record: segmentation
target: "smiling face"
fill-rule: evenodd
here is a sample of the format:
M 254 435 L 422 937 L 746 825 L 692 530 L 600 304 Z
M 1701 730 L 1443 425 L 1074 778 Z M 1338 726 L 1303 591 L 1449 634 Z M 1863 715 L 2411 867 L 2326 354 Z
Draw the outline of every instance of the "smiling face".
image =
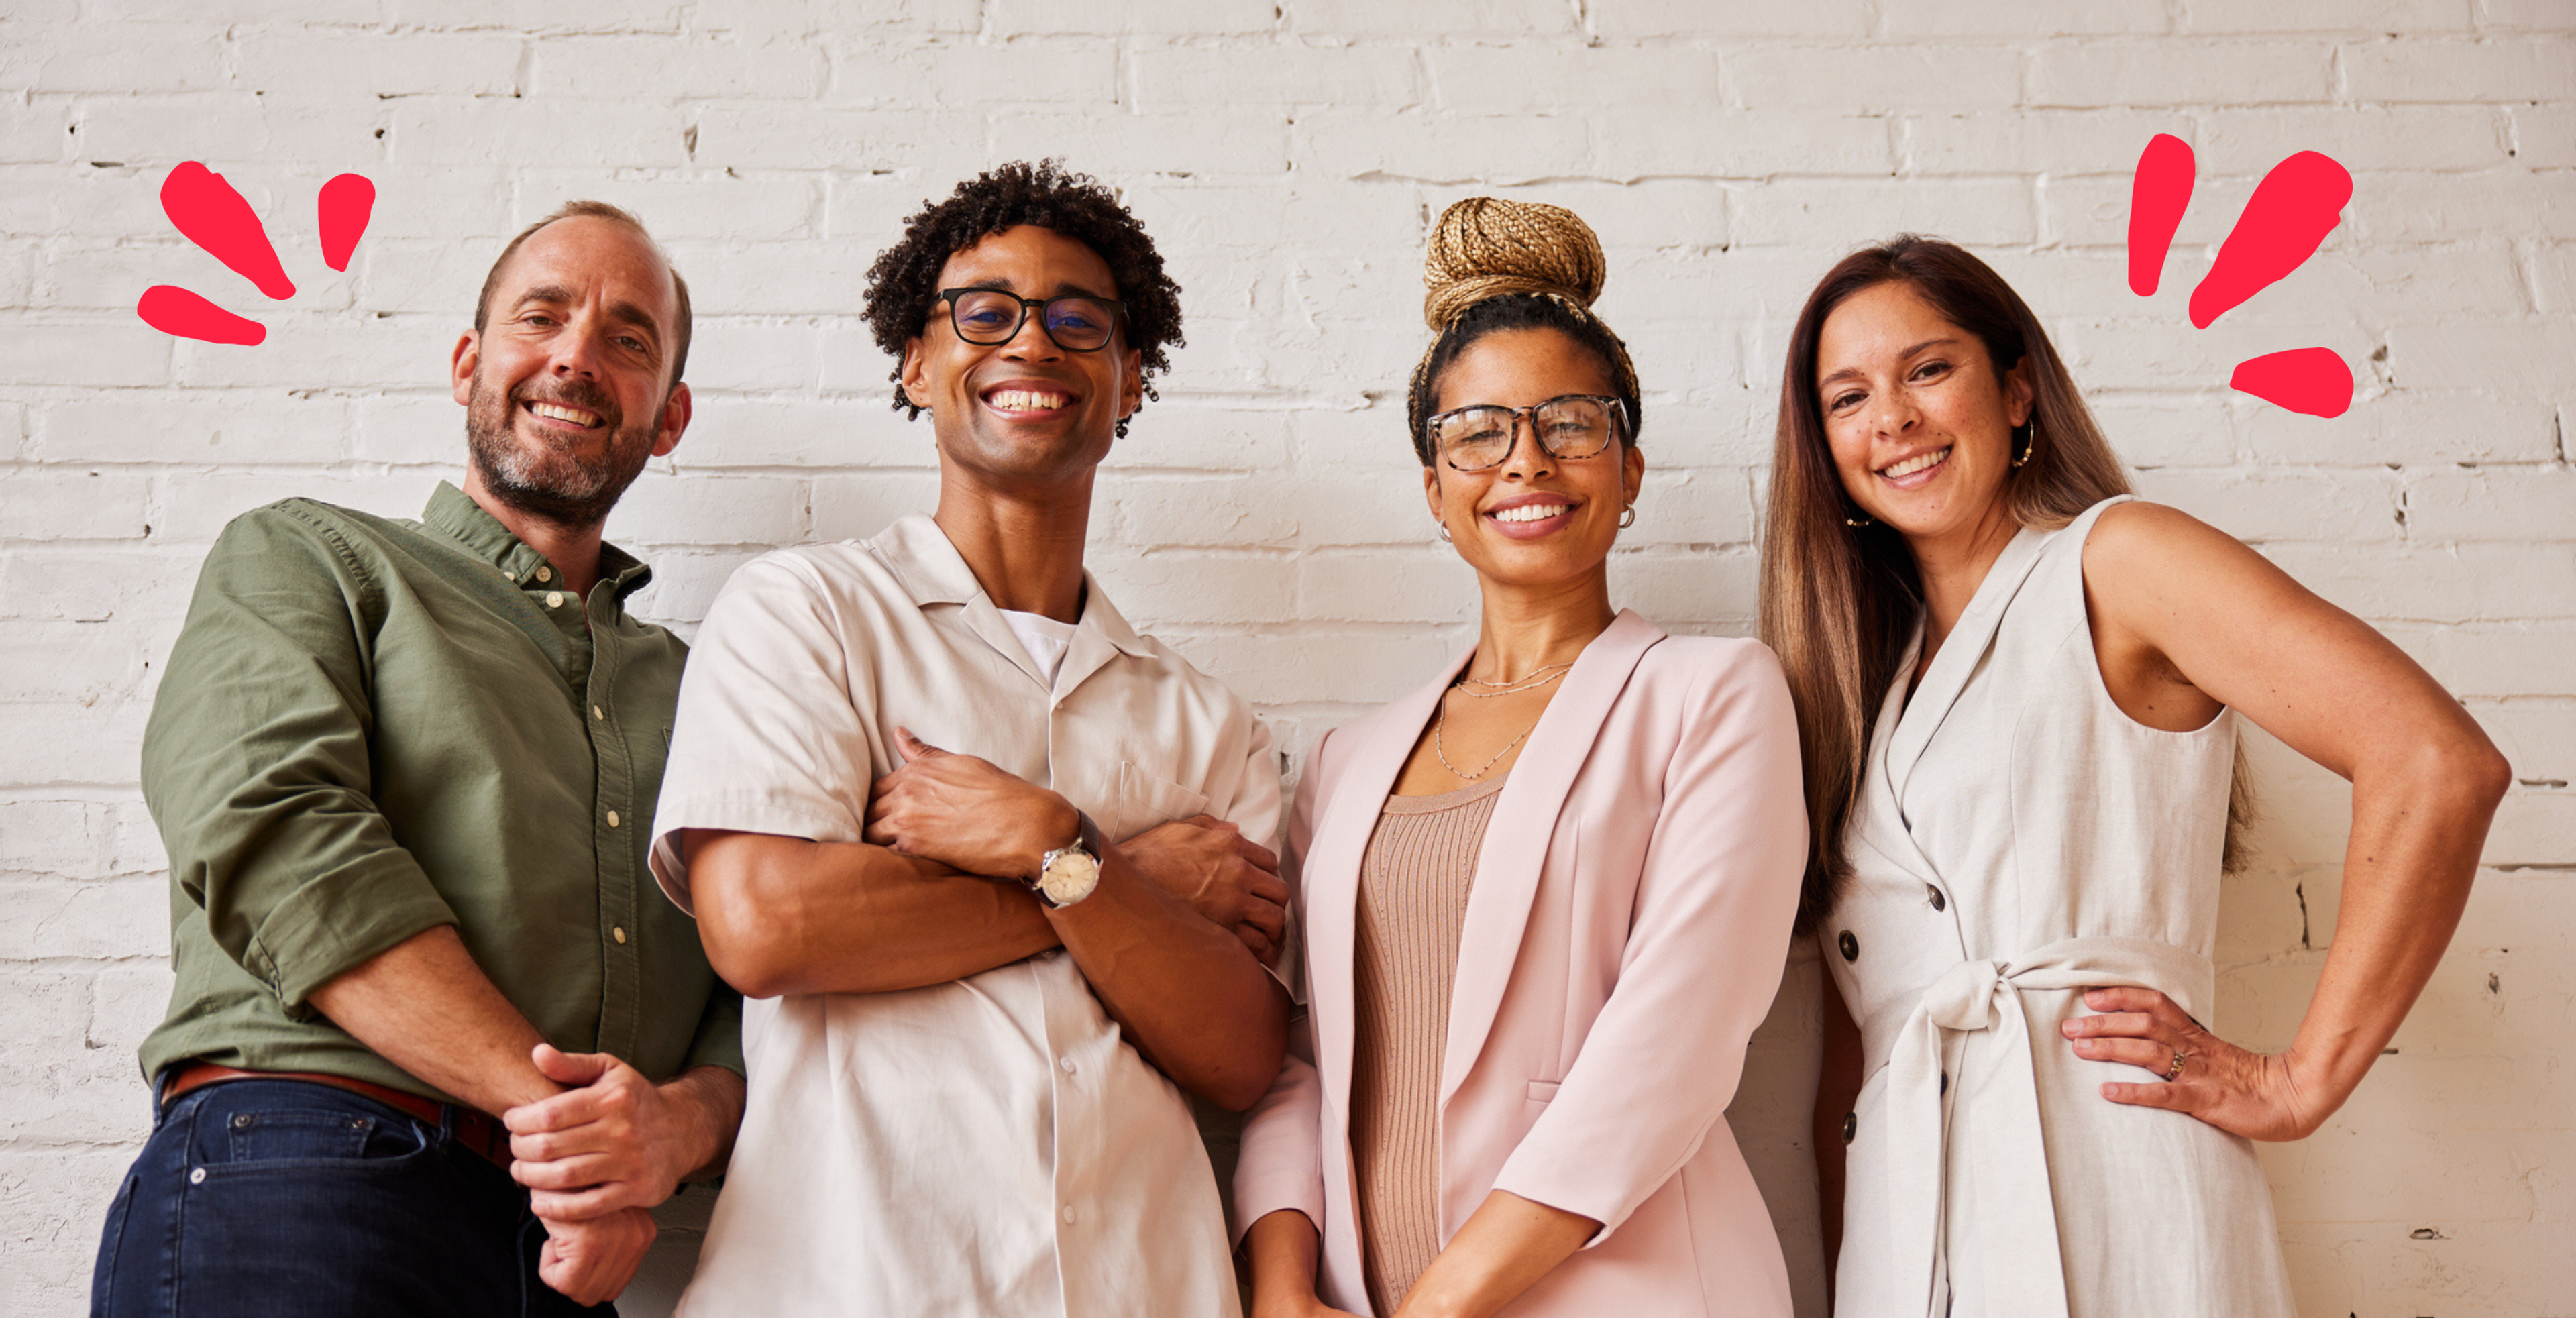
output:
M 1819 330 L 1816 387 L 1824 428 L 1843 487 L 1863 513 L 1918 542 L 1981 534 L 2010 523 L 2003 494 L 2011 471 L 2013 431 L 2030 417 L 2033 397 L 2023 362 L 1999 374 L 1980 339 L 1940 315 L 1908 282 L 1880 283 L 1852 295 L 1831 312 Z
M 1526 420 L 1516 423 L 1511 454 L 1495 466 L 1472 472 L 1455 471 L 1438 457 L 1423 473 L 1430 513 L 1450 531 L 1456 551 L 1483 576 L 1496 583 L 1529 586 L 1554 584 L 1601 571 L 1626 507 L 1633 501 L 1642 479 L 1643 457 L 1623 439 L 1593 456 L 1569 460 L 1552 457 L 1535 441 Z M 1608 370 L 1593 352 L 1554 329 L 1516 329 L 1490 333 L 1459 354 L 1435 381 L 1435 413 L 1479 404 L 1523 408 L 1570 394 L 1616 396 L 1619 392 Z
M 930 411 L 943 464 L 993 481 L 1054 483 L 1092 470 L 1108 453 L 1118 423 L 1143 401 L 1140 363 L 1121 329 L 1100 349 L 1078 353 L 1058 347 L 1045 332 L 1034 308 L 1008 342 L 988 346 L 969 343 L 956 334 L 948 303 L 942 299 L 904 353 L 899 381 L 908 400 Z M 1080 295 L 1115 300 L 1119 294 L 1106 262 L 1086 244 L 1041 227 L 1021 224 L 951 254 L 938 276 L 939 288 L 992 288 L 1035 299 Z
M 565 526 L 597 525 L 650 458 L 673 450 L 690 415 L 688 389 L 668 383 L 678 300 L 669 271 L 644 236 L 610 220 L 579 215 L 547 225 L 526 239 L 497 278 L 484 327 L 463 337 L 452 359 L 452 393 L 468 410 L 470 482 L 514 508 Z

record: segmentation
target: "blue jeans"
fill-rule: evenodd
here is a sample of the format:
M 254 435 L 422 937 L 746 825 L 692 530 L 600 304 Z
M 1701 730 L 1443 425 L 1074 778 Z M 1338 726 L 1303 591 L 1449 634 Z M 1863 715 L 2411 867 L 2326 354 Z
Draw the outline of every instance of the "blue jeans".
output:
M 454 1142 L 449 1132 L 358 1094 L 304 1081 L 261 1079 L 206 1084 L 167 1104 L 108 1212 L 93 1278 L 92 1318 L 259 1316 L 263 1318 L 614 1314 L 612 1305 L 586 1309 L 542 1284 L 535 1270 L 545 1228 L 528 1211 L 528 1195 L 499 1168 Z

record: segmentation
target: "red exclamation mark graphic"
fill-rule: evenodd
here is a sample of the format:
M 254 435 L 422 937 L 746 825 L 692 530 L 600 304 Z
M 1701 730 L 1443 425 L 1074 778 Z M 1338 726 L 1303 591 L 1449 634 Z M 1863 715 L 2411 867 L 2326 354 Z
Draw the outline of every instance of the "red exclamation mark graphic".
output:
M 148 324 L 168 334 L 214 343 L 255 346 L 265 341 L 265 328 L 261 324 L 230 312 L 187 289 L 169 285 L 155 285 L 147 289 L 137 304 L 138 315 Z
M 295 287 L 285 274 L 259 218 L 246 201 L 220 176 L 194 161 L 179 165 L 167 178 L 160 194 L 165 212 L 182 234 L 259 287 L 266 296 L 280 301 L 294 296 Z
M 346 172 L 329 180 L 322 188 L 317 201 L 319 231 L 325 263 L 333 270 L 345 272 L 353 250 L 367 227 L 376 195 L 373 183 L 363 176 Z
M 2135 170 L 2128 237 L 2129 285 L 2138 296 L 2151 296 L 2157 291 L 2170 246 L 2194 189 L 2195 156 L 2190 146 L 2172 135 L 2159 134 L 2150 141 Z
M 2310 258 L 2340 221 L 2342 209 L 2352 195 L 2351 175 L 2336 161 L 2316 152 L 2300 152 L 2281 161 L 2260 183 L 2189 301 L 2189 319 L 2199 329 L 2279 280 Z M 2145 297 L 2156 292 L 2167 252 L 2192 188 L 2193 156 L 2187 143 L 2159 134 L 2142 154 L 2134 176 L 2129 237 L 2129 281 L 2133 292 Z M 2354 385 L 2349 366 L 2330 349 L 2316 347 L 2272 353 L 2239 363 L 2230 386 L 2302 414 L 2337 417 L 2349 408 Z
M 2300 152 L 2280 162 L 2261 182 L 2220 249 L 2209 273 L 2192 293 L 2188 311 L 2194 327 L 2205 328 L 2221 315 L 2287 275 L 2310 257 L 2340 220 L 2342 208 L 2352 194 L 2352 178 L 2337 161 L 2315 152 Z
M 165 212 L 180 232 L 276 300 L 291 298 L 297 290 L 284 272 L 263 225 L 248 203 L 220 176 L 192 160 L 172 169 L 160 193 Z M 135 308 L 140 319 L 165 333 L 214 343 L 255 346 L 265 341 L 263 325 L 223 309 L 195 292 L 168 284 L 147 288 Z M 345 271 L 353 251 L 368 226 L 377 191 L 371 181 L 357 174 L 340 174 L 324 184 L 316 205 L 325 262 L 335 271 Z

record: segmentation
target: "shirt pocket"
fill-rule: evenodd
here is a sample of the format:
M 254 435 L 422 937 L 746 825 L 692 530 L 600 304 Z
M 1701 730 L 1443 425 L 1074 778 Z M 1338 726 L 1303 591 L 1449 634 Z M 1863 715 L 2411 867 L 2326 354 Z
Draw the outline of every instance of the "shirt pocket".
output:
M 1123 841 L 1160 824 L 1197 815 L 1209 809 L 1207 796 L 1164 778 L 1132 761 L 1122 761 L 1117 774 L 1116 819 L 1107 829 L 1111 842 Z

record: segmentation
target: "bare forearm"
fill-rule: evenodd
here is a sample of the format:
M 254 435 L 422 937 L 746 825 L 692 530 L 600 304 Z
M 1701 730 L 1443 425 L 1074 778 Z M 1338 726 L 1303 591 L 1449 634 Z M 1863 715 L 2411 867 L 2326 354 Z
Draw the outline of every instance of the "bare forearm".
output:
M 1235 935 L 1209 922 L 1144 876 L 1112 847 L 1104 849 L 1099 887 L 1088 899 L 1046 915 L 1106 1008 L 1148 1058 L 1179 1085 L 1233 1111 L 1247 1108 L 1265 1093 L 1284 1056 L 1288 1004 L 1284 992 Z
M 1573 1254 L 1602 1227 L 1600 1222 L 1497 1190 L 1493 1190 L 1427 1268 L 1398 1306 L 1396 1318 L 1485 1318 L 1501 1309 Z
M 1295 1307 L 1315 1298 L 1320 1233 L 1302 1211 L 1284 1209 L 1265 1214 L 1246 1232 L 1245 1247 L 1251 1270 L 1254 1318 L 1263 1318 L 1267 1312 L 1295 1312 Z
M 2291 1050 L 2325 1116 L 2342 1103 L 2386 1046 L 2436 969 L 2462 914 L 2502 783 L 2501 761 L 2486 765 L 2474 749 L 2462 748 L 2399 770 L 2355 773 L 2353 818 L 2332 951 Z
M 680 1180 L 709 1179 L 723 1171 L 744 1112 L 746 1091 L 743 1077 L 721 1066 L 699 1066 L 660 1086 L 664 1096 L 678 1106 L 689 1133 L 680 1164 L 689 1169 Z
M 886 992 L 945 983 L 1025 958 L 1058 944 L 1057 935 L 1032 895 L 1016 887 L 966 875 L 929 860 L 865 844 L 825 843 L 760 834 L 722 833 L 684 840 L 702 938 L 715 970 L 740 991 L 755 997 L 831 992 Z
M 530 1058 L 541 1034 L 484 974 L 452 926 L 439 926 L 414 936 L 321 986 L 310 995 L 316 1008 L 360 1042 L 430 1086 L 489 1114 L 559 1093 L 562 1088 L 539 1072 Z

